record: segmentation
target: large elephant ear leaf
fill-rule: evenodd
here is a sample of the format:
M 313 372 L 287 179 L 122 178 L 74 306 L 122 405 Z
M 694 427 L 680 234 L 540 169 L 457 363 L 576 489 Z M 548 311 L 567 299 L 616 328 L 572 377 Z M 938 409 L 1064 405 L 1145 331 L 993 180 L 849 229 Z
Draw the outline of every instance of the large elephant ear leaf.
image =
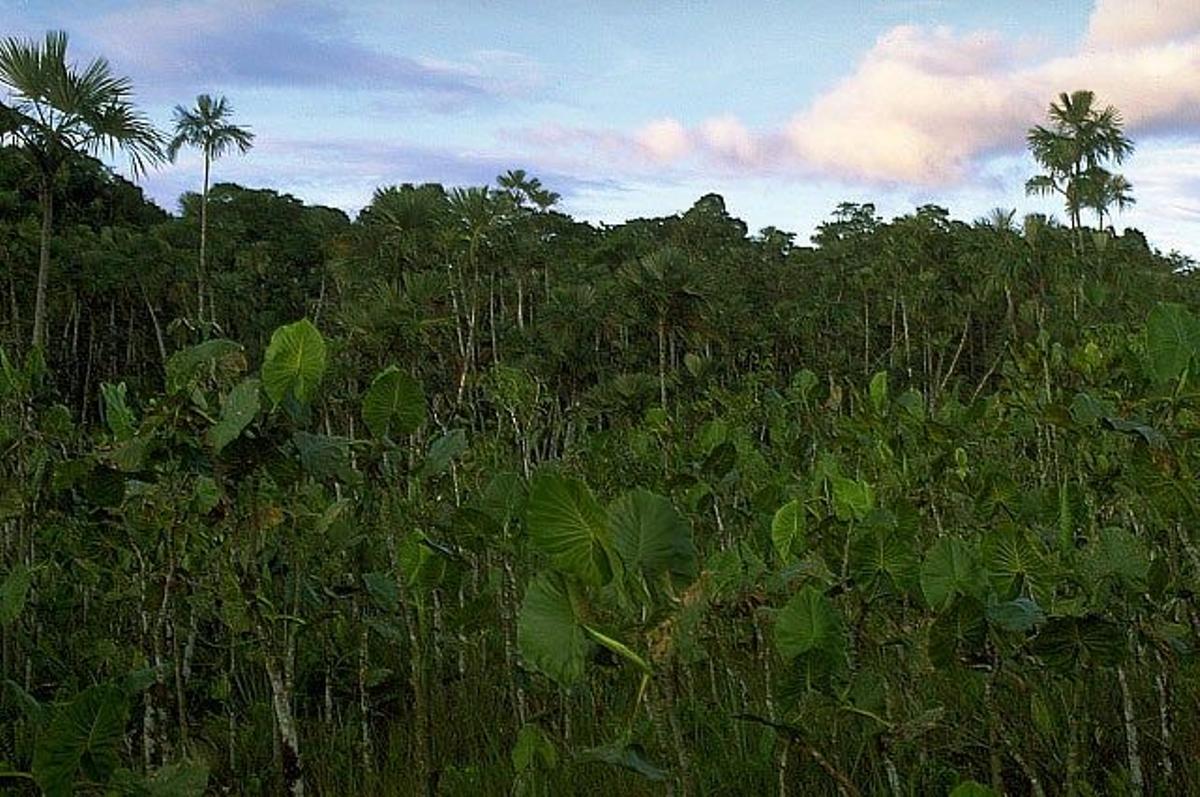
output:
M 608 511 L 609 526 L 613 534 L 613 544 L 627 570 L 641 570 L 649 578 L 668 572 L 685 578 L 694 578 L 697 572 L 696 552 L 693 542 L 691 525 L 675 508 L 667 498 L 641 489 L 629 492 L 611 504 Z
M 87 689 L 57 709 L 48 727 L 39 740 L 34 755 L 32 770 L 35 780 L 47 795 L 71 795 L 77 779 L 81 778 L 94 783 L 105 783 L 121 765 L 120 752 L 129 711 L 127 695 L 120 687 L 110 684 L 101 684 Z
M 303 319 L 297 322 L 277 328 L 273 334 L 265 355 L 261 371 L 263 388 L 272 401 L 277 405 L 290 395 L 301 405 L 307 404 L 324 374 L 327 362 L 326 344 L 321 334 L 309 320 Z
M 582 677 L 589 643 L 585 632 L 577 616 L 564 580 L 558 574 L 548 573 L 537 576 L 529 585 L 518 616 L 517 638 L 519 651 L 525 661 L 563 686 L 569 686 Z
M 426 406 L 424 392 L 418 381 L 395 366 L 390 366 L 376 376 L 363 398 L 362 405 L 362 417 L 372 435 L 378 438 L 411 434 L 423 424 L 426 418 Z
M 1146 348 L 1151 375 L 1158 381 L 1163 382 L 1178 378 L 1188 366 L 1194 356 L 1200 353 L 1200 321 L 1190 314 L 1184 306 L 1176 303 L 1160 303 L 1151 312 L 1147 320 L 1146 331 Z
M 831 479 L 835 513 L 838 519 L 844 521 L 864 519 L 875 506 L 874 492 L 868 482 L 860 480 L 847 478 L 835 475 Z
M 949 607 L 958 595 L 981 598 L 987 587 L 986 578 L 975 549 L 962 540 L 948 537 L 939 542 L 931 549 L 921 570 L 920 579 L 921 587 L 927 601 L 934 610 L 941 611 Z
M 778 614 L 774 628 L 776 648 L 786 660 L 813 652 L 840 654 L 846 645 L 841 617 L 826 595 L 813 586 L 807 586 L 791 598 Z
M 1034 640 L 1032 647 L 1033 652 L 1052 668 L 1069 672 L 1082 667 L 1095 666 L 1108 666 L 1118 664 L 1124 656 L 1126 648 L 1126 634 L 1117 623 L 1097 616 L 1080 617 L 1052 617 L 1042 628 Z
M 785 504 L 777 510 L 772 520 L 771 529 L 772 544 L 780 562 L 785 563 L 789 561 L 793 553 L 797 551 L 803 546 L 806 526 L 805 507 L 803 502 L 797 498 Z
M 232 389 L 222 402 L 220 420 L 209 429 L 206 436 L 215 453 L 219 453 L 226 446 L 238 438 L 245 429 L 254 419 L 260 408 L 259 394 L 260 390 L 260 381 L 252 378 L 244 380 Z
M 526 522 L 532 543 L 537 549 L 550 556 L 555 566 L 563 572 L 573 575 L 588 584 L 601 585 L 608 583 L 613 576 L 613 564 L 609 553 L 610 543 L 606 515 L 584 482 L 551 473 L 543 473 L 536 477 L 531 488 L 526 510 Z
M 245 368 L 245 359 L 242 355 L 242 346 L 234 341 L 226 339 L 212 339 L 176 352 L 169 357 L 165 365 L 166 387 L 167 392 L 173 394 L 184 390 L 206 371 L 223 362 L 234 360 L 231 364 Z M 221 370 L 241 370 L 233 367 Z

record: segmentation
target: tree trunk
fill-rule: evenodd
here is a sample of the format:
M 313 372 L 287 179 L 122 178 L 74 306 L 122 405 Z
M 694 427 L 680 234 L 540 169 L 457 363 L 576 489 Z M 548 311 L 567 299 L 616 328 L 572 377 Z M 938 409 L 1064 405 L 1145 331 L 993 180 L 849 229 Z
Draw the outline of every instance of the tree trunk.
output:
M 660 318 L 657 326 L 658 348 L 658 360 L 660 399 L 661 406 L 666 409 L 667 405 L 666 382 L 666 328 L 665 318 Z
M 36 348 L 44 344 L 46 321 L 46 298 L 50 265 L 50 250 L 53 221 L 53 200 L 52 177 L 48 175 L 42 175 L 39 191 L 42 208 L 42 217 L 40 239 L 39 266 L 37 279 L 33 329 L 31 347 Z
M 206 150 L 204 157 L 204 165 L 203 186 L 201 198 L 200 246 L 197 276 L 197 292 L 198 309 L 197 320 L 201 325 L 205 322 L 206 262 L 207 238 L 207 210 L 211 163 L 209 155 Z M 212 316 L 211 306 L 209 315 Z

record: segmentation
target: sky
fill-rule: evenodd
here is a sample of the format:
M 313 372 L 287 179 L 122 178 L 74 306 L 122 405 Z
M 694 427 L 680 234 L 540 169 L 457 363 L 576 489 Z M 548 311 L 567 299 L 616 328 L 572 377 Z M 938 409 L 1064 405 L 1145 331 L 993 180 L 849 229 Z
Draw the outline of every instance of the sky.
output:
M 1024 197 L 1023 185 L 1037 168 L 1024 150 L 1024 135 L 1059 92 L 1087 88 L 1120 110 L 1138 150 L 1123 167 L 1138 203 L 1115 219 L 1117 227 L 1138 227 L 1156 247 L 1200 258 L 1200 0 L 791 0 L 505 0 L 160 0 L 0 0 L 0 35 L 37 36 L 52 28 L 69 32 L 73 58 L 107 57 L 116 71 L 133 78 L 138 103 L 155 122 L 168 129 L 175 104 L 191 104 L 198 93 L 224 94 L 257 139 L 253 151 L 218 162 L 213 179 L 271 188 L 354 213 L 384 184 L 433 181 L 448 185 L 485 184 L 509 168 L 524 168 L 563 196 L 560 209 L 587 220 L 608 222 L 681 212 L 707 192 L 721 193 L 730 212 L 756 229 L 770 225 L 806 236 L 842 201 L 873 202 L 886 218 L 935 202 L 968 222 L 997 207 L 1063 214 L 1053 200 Z M 139 181 L 151 197 L 169 210 L 200 181 L 199 158 L 187 153 Z

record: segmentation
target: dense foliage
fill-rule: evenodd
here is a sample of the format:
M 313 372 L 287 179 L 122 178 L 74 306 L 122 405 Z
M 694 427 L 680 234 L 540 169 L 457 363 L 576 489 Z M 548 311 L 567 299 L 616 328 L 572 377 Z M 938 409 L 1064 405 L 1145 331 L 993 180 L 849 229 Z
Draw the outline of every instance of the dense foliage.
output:
M 1200 284 L 1184 259 L 1155 254 L 1137 231 L 1114 232 L 1001 213 L 969 225 L 932 205 L 885 223 L 870 205 L 841 205 L 806 247 L 774 227 L 752 234 L 711 194 L 680 215 L 595 227 L 554 211 L 557 197 L 521 171 L 502 175 L 496 187 L 397 186 L 380 190 L 357 219 L 274 192 L 218 183 L 168 216 L 95 161 L 75 156 L 45 177 L 10 147 L 0 155 L 0 627 L 0 783 L 13 793 L 238 794 L 1015 794 L 1186 793 L 1200 791 L 1197 658 L 1200 494 Z M 45 336 L 33 336 L 30 312 L 47 261 Z M 39 247 L 47 190 L 57 213 L 49 261 Z

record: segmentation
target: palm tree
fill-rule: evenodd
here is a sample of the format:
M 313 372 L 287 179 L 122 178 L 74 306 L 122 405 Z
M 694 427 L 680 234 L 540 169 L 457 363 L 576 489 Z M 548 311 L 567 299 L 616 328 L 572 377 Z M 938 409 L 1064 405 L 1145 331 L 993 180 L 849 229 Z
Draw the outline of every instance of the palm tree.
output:
M 497 183 L 511 198 L 518 207 L 534 207 L 543 212 L 558 202 L 561 198 L 559 194 L 544 187 L 538 178 L 527 174 L 524 169 L 508 170 L 503 174 L 498 176 Z
M 1087 171 L 1082 201 L 1084 205 L 1097 213 L 1098 227 L 1103 228 L 1105 216 L 1110 214 L 1109 209 L 1115 207 L 1119 213 L 1137 202 L 1132 195 L 1132 185 L 1123 175 L 1111 173 L 1104 169 L 1097 167 Z
M 666 377 L 668 337 L 696 320 L 709 299 L 711 291 L 704 274 L 697 269 L 684 251 L 674 246 L 667 245 L 622 267 L 618 275 L 625 294 L 632 305 L 630 309 L 639 320 L 651 319 L 655 326 L 658 352 L 658 368 L 660 403 L 664 409 L 667 405 Z
M 1080 212 L 1086 205 L 1086 186 L 1089 170 L 1101 168 L 1108 162 L 1119 164 L 1133 152 L 1134 144 L 1124 135 L 1121 114 L 1112 106 L 1096 109 L 1094 92 L 1084 90 L 1061 94 L 1057 102 L 1052 102 L 1048 111 L 1050 126 L 1037 125 L 1028 131 L 1027 144 L 1036 161 L 1045 169 L 1045 173 L 1032 178 L 1026 182 L 1026 194 L 1060 194 L 1064 199 L 1073 229 L 1080 227 Z
M 203 157 L 203 185 L 201 200 L 200 247 L 197 277 L 198 305 L 198 322 L 204 322 L 207 233 L 207 210 L 211 163 L 235 148 L 244 155 L 253 145 L 254 134 L 246 128 L 233 125 L 228 120 L 234 111 L 224 96 L 214 98 L 207 94 L 197 95 L 195 108 L 189 109 L 177 105 L 174 111 L 174 137 L 167 147 L 167 155 L 173 163 L 183 146 L 191 146 L 201 150 Z M 209 305 L 209 321 L 215 321 L 211 299 Z
M 81 69 L 67 60 L 68 37 L 64 31 L 50 31 L 42 42 L 10 37 L 0 43 L 0 84 L 9 91 L 7 102 L 0 102 L 0 134 L 16 142 L 35 170 L 39 179 L 39 200 L 42 212 L 39 260 L 31 346 L 38 347 L 45 342 L 46 304 L 50 266 L 50 248 L 54 217 L 53 189 L 55 180 L 72 157 L 80 153 L 94 155 L 126 153 L 135 177 L 162 160 L 162 136 L 133 104 L 131 80 L 114 75 L 106 59 L 96 58 Z

